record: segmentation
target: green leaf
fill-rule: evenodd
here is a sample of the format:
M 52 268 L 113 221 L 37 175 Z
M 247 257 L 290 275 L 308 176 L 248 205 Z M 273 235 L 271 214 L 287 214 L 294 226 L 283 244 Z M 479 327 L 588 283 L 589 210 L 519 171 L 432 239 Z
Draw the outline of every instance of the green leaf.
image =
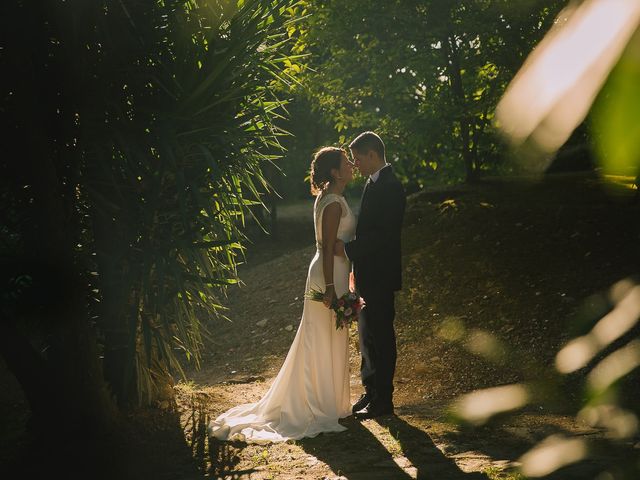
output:
M 609 174 L 636 175 L 640 174 L 640 64 L 637 60 L 640 50 L 640 42 L 632 42 L 611 74 L 593 109 L 592 116 L 592 124 L 595 131 L 594 139 L 599 160 L 604 172 Z

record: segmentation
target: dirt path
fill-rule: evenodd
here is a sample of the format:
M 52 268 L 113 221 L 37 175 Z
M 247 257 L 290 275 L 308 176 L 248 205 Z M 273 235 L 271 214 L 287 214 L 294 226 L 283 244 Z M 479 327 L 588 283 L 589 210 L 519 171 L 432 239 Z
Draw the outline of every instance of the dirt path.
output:
M 606 218 L 605 205 L 587 196 L 590 181 L 569 181 L 579 192 L 568 192 L 565 184 L 528 188 L 490 185 L 473 191 L 449 191 L 412 200 L 405 224 L 405 275 L 408 287 L 399 295 L 397 324 L 399 356 L 396 378 L 396 416 L 362 422 L 346 419 L 347 432 L 275 445 L 213 444 L 193 446 L 209 452 L 203 469 L 215 478 L 287 479 L 377 479 L 431 478 L 435 479 L 522 478 L 512 471 L 519 457 L 535 443 L 554 433 L 590 438 L 601 434 L 567 416 L 534 404 L 517 415 L 478 429 L 462 429 L 447 420 L 446 409 L 456 395 L 475 389 L 522 380 L 524 374 L 517 364 L 499 367 L 472 354 L 468 346 L 437 335 L 444 325 L 488 328 L 500 335 L 521 356 L 547 362 L 566 337 L 565 318 L 579 307 L 581 299 L 624 274 L 630 246 L 637 240 L 635 229 L 627 236 L 612 232 L 621 246 L 621 259 L 608 251 L 604 268 L 591 276 L 567 263 L 567 239 L 579 239 L 580 252 L 575 254 L 576 265 L 600 261 L 605 252 L 599 245 L 612 246 L 594 212 Z M 193 433 L 193 442 L 208 420 L 236 404 L 257 401 L 265 392 L 280 367 L 293 338 L 302 310 L 302 298 L 307 268 L 314 253 L 312 228 L 304 205 L 281 210 L 284 216 L 276 239 L 263 241 L 254 248 L 250 262 L 242 268 L 243 287 L 229 292 L 229 321 L 217 318 L 211 327 L 215 334 L 200 371 L 191 373 L 191 382 L 176 386 L 184 431 Z M 583 478 L 600 465 L 616 461 L 605 455 L 595 462 L 564 469 L 560 478 Z M 360 396 L 356 331 L 351 331 L 352 400 Z M 544 255 L 546 263 L 542 267 L 536 255 Z M 535 252 L 522 255 L 522 246 Z
M 209 445 L 210 449 L 219 451 L 211 456 L 220 462 L 213 467 L 216 475 L 237 478 L 268 479 L 330 478 L 369 479 L 418 478 L 418 472 L 429 472 L 436 478 L 477 478 L 464 473 L 482 470 L 493 464 L 489 456 L 480 452 L 452 451 L 450 443 L 436 433 L 451 431 L 451 426 L 444 424 L 442 411 L 432 403 L 406 406 L 399 403 L 397 416 L 376 421 L 357 422 L 350 418 L 343 422 L 349 429 L 346 433 L 322 435 L 314 439 L 269 446 L 245 445 Z M 187 405 L 195 400 L 206 403 L 208 416 L 213 417 L 239 403 L 257 401 L 265 392 L 276 374 L 293 339 L 302 308 L 302 292 L 309 261 L 315 252 L 315 247 L 306 247 L 246 270 L 243 276 L 246 287 L 230 294 L 228 315 L 234 322 L 223 324 L 216 330 L 216 349 L 204 360 L 202 371 L 192 373 L 193 384 L 182 384 L 177 387 L 181 405 Z M 352 401 L 356 400 L 361 391 L 358 373 L 357 331 L 350 332 Z M 398 389 L 400 399 L 409 385 L 409 379 L 401 378 Z

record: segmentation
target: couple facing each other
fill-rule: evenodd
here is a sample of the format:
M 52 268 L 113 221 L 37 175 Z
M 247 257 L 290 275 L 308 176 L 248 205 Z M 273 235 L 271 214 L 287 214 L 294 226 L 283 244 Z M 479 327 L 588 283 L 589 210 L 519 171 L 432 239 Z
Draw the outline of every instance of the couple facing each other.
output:
M 305 298 L 302 316 L 297 332 L 283 365 L 268 391 L 259 402 L 236 406 L 216 418 L 209 426 L 209 435 L 219 440 L 237 440 L 251 442 L 274 442 L 315 436 L 323 432 L 337 432 L 347 429 L 337 421 L 352 414 L 359 418 L 370 418 L 393 413 L 393 379 L 396 361 L 396 343 L 393 322 L 395 314 L 394 293 L 401 288 L 401 262 L 400 239 L 406 199 L 403 187 L 386 161 L 384 143 L 374 132 L 363 132 L 349 146 L 355 166 L 367 180 L 362 196 L 358 221 L 342 194 L 352 175 L 352 165 L 343 149 L 325 146 L 315 154 L 311 167 L 311 186 L 316 198 L 313 209 L 317 251 L 309 266 L 305 292 L 312 289 L 326 292 L 322 303 Z M 350 404 L 348 328 L 337 329 L 329 304 L 349 290 L 351 263 L 356 287 L 365 304 L 357 321 L 361 356 L 361 378 L 365 392 L 354 405 Z

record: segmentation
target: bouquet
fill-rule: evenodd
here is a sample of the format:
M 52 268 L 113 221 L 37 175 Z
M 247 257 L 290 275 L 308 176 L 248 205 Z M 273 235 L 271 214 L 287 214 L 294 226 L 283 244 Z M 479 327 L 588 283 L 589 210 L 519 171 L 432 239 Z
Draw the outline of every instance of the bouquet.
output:
M 353 322 L 357 321 L 360 312 L 364 304 L 364 300 L 353 292 L 348 292 L 336 299 L 335 299 L 330 308 L 334 311 L 336 324 L 336 329 L 347 327 Z M 311 289 L 305 296 L 310 299 L 316 301 L 323 301 L 324 296 L 324 292 L 319 290 Z

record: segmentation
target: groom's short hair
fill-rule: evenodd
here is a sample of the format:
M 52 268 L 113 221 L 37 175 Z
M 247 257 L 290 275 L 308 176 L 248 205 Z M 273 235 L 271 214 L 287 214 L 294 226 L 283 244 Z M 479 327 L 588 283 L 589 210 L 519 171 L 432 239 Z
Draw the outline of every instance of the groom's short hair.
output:
M 349 148 L 358 152 L 365 154 L 372 150 L 375 151 L 383 160 L 385 157 L 385 146 L 381 138 L 375 133 L 371 131 L 366 131 L 357 136 L 349 145 Z

